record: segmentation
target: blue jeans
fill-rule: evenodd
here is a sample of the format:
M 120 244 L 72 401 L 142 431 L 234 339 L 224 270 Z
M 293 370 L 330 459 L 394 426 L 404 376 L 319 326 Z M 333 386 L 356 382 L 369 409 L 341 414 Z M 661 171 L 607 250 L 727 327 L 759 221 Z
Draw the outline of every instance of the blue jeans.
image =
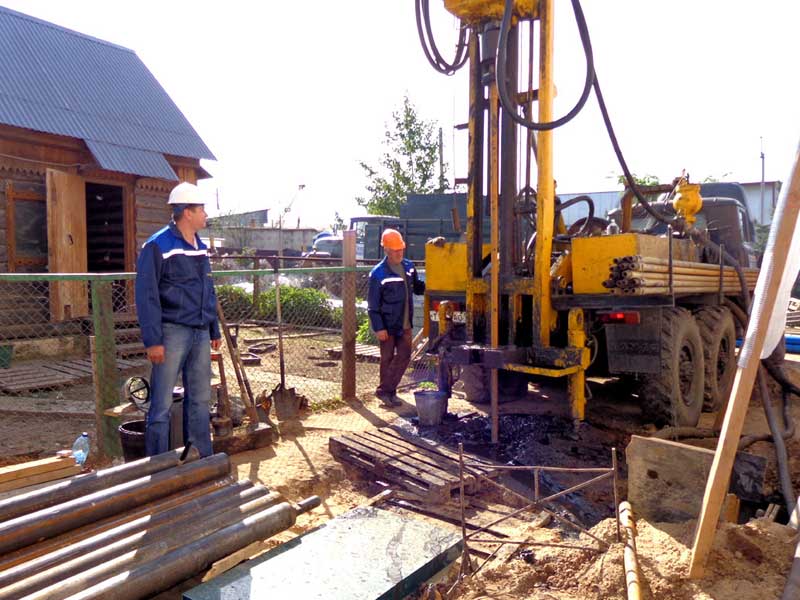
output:
M 208 327 L 200 329 L 169 323 L 163 323 L 163 344 L 165 348 L 165 359 L 163 363 L 152 365 L 150 406 L 147 417 L 145 443 L 147 456 L 151 456 L 169 451 L 170 414 L 173 388 L 179 374 L 183 373 L 185 393 L 183 403 L 184 442 L 191 441 L 202 456 L 210 456 L 212 452 L 209 421 L 209 405 L 211 397 L 211 384 L 210 336 Z

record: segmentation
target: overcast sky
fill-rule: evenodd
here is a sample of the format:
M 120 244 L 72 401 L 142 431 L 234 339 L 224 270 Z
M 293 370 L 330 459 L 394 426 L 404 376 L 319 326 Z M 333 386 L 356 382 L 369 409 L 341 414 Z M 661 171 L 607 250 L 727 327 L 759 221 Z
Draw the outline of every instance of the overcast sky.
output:
M 215 177 L 204 184 L 220 193 L 220 213 L 266 208 L 277 210 L 295 199 L 286 225 L 327 226 L 337 209 L 344 218 L 362 213 L 353 200 L 365 192 L 360 160 L 377 164 L 386 123 L 407 93 L 423 118 L 436 120 L 445 130 L 445 158 L 459 178 L 465 175 L 466 132 L 453 132 L 453 125 L 466 121 L 466 70 L 450 78 L 434 73 L 419 47 L 412 0 L 308 0 L 301 2 L 104 1 L 4 0 L 7 7 L 135 50 L 219 159 L 204 165 Z M 795 73 L 800 1 L 766 0 L 757 3 L 732 0 L 584 0 L 583 4 L 593 44 L 596 69 L 617 134 L 632 172 L 655 175 L 667 181 L 685 169 L 697 180 L 708 176 L 746 182 L 761 179 L 760 140 L 763 136 L 767 180 L 785 180 L 800 136 L 800 77 Z M 555 171 L 559 192 L 587 192 L 617 189 L 616 177 L 620 172 L 592 98 L 584 111 L 555 135 Z M 579 92 L 584 78 L 584 61 L 568 0 L 556 0 L 556 114 L 568 110 Z M 455 42 L 456 24 L 438 0 L 431 1 L 436 35 L 443 52 Z

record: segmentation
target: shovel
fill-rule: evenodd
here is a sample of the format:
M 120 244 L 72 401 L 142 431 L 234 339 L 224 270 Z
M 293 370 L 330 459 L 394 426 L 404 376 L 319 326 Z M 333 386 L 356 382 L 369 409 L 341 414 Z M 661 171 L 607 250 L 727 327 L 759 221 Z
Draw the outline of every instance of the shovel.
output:
M 295 388 L 287 388 L 285 384 L 285 362 L 283 342 L 282 320 L 279 273 L 276 269 L 275 274 L 276 304 L 276 310 L 278 334 L 278 343 L 280 374 L 280 383 L 272 391 L 269 398 L 275 409 L 276 418 L 281 421 L 294 418 L 298 415 L 301 399 L 296 393 Z

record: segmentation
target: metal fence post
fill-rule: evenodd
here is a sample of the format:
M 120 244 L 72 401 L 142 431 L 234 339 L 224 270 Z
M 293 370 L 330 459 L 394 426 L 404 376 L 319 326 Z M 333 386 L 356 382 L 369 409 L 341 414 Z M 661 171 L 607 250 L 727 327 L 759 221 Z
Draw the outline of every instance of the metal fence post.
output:
M 116 358 L 116 347 L 114 327 L 112 297 L 112 281 L 91 281 L 92 314 L 94 335 L 90 339 L 90 345 L 94 375 L 95 414 L 97 431 L 97 445 L 100 455 L 108 458 L 121 456 L 121 446 L 117 429 L 119 419 L 104 415 L 106 410 L 115 407 L 120 401 L 117 393 L 118 377 Z
M 258 300 L 261 292 L 260 287 L 260 277 L 256 273 L 253 277 L 253 307 L 258 307 Z M 253 267 L 256 272 L 260 269 L 260 259 L 257 257 L 253 259 Z
M 342 301 L 343 305 L 342 338 L 342 399 L 351 400 L 356 398 L 356 364 L 355 360 L 356 336 L 356 232 L 352 230 L 343 231 L 343 266 L 353 269 L 343 273 Z

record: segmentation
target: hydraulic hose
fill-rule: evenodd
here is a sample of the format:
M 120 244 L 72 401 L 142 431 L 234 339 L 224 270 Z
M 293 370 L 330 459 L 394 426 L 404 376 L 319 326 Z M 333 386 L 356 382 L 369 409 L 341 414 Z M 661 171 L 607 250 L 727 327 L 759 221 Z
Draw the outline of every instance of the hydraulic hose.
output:
M 760 366 L 757 377 L 762 403 L 772 436 L 772 440 L 775 447 L 780 485 L 788 513 L 791 513 L 794 509 L 796 498 L 792 485 L 788 462 L 788 455 L 785 443 L 775 410 L 770 398 L 766 381 L 766 370 Z
M 462 24 L 460 31 L 454 59 L 450 64 L 442 57 L 435 43 L 430 21 L 429 0 L 415 0 L 416 21 L 419 39 L 425 56 L 436 71 L 449 76 L 458 71 L 465 63 L 468 57 L 468 48 L 466 35 L 467 31 L 466 27 Z
M 561 118 L 549 122 L 539 123 L 522 117 L 517 111 L 508 95 L 506 62 L 508 37 L 511 27 L 511 21 L 513 14 L 514 0 L 506 0 L 500 32 L 496 57 L 496 72 L 499 97 L 503 110 L 513 121 L 522 126 L 535 131 L 542 131 L 551 130 L 561 126 L 573 119 L 582 109 L 588 99 L 595 76 L 593 53 L 586 21 L 579 0 L 571 0 L 574 13 L 586 59 L 586 75 L 583 90 L 578 100 L 571 110 Z

